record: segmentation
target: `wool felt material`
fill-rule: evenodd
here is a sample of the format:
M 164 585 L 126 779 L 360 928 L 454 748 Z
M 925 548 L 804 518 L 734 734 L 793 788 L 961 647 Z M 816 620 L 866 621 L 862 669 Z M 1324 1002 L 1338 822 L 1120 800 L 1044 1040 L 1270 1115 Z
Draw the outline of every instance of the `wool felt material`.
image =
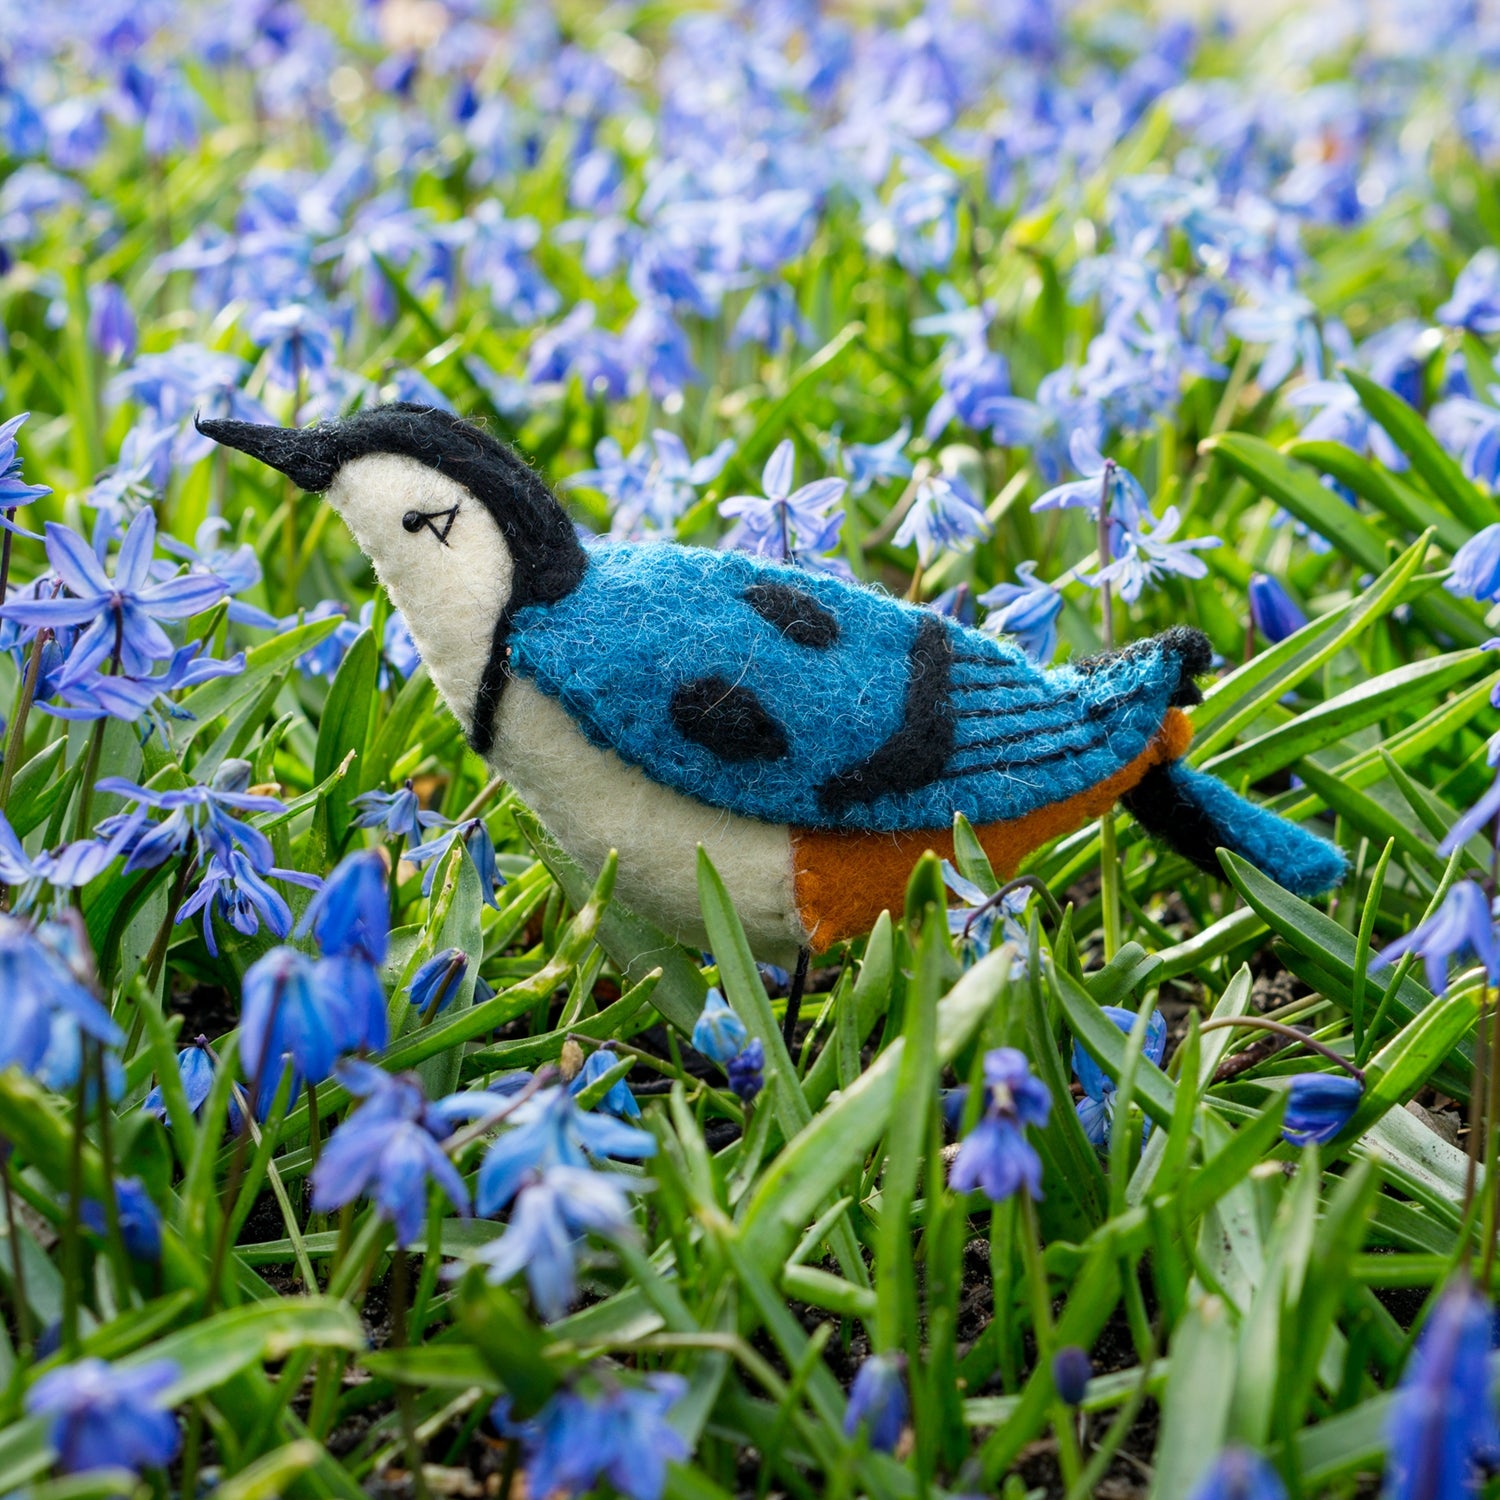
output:
M 1197 700 L 1191 677 L 1207 665 L 1207 644 L 1197 632 L 1173 631 L 1118 654 L 1043 673 L 1014 648 L 877 591 L 749 557 L 667 544 L 594 543 L 580 584 L 561 601 L 516 610 L 510 627 L 511 669 L 563 704 L 587 737 L 683 795 L 751 818 L 798 827 L 890 832 L 949 828 L 957 811 L 977 825 L 1014 821 L 1107 780 L 1142 754 L 1156 737 L 1169 706 Z M 798 620 L 827 620 L 816 644 L 804 644 L 806 628 L 786 629 L 791 603 L 773 620 L 758 606 L 768 586 L 796 604 Z
M 619 897 L 683 942 L 704 941 L 696 888 L 697 846 L 709 848 L 758 954 L 777 960 L 863 932 L 883 908 L 899 909 L 911 865 L 926 847 L 950 854 L 954 813 L 965 813 L 1001 875 L 1039 845 L 1124 800 L 1149 829 L 1211 871 L 1217 846 L 1229 846 L 1299 893 L 1328 888 L 1345 870 L 1339 851 L 1180 763 L 1191 731 L 1180 709 L 1199 700 L 1192 679 L 1209 665 L 1207 639 L 1181 628 L 1108 655 L 1041 673 L 1015 648 L 869 588 L 734 553 L 656 544 L 581 542 L 549 489 L 513 451 L 448 413 L 399 404 L 303 431 L 204 421 L 205 433 L 264 459 L 306 487 L 325 490 L 403 613 L 434 680 L 471 739 L 578 861 L 594 869 L 619 850 Z

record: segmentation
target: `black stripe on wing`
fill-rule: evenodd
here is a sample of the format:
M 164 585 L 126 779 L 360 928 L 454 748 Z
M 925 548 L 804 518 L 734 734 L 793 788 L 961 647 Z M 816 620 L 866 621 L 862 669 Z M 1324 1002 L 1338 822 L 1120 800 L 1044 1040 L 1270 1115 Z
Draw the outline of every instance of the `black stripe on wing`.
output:
M 856 804 L 867 804 L 884 795 L 913 792 L 941 777 L 945 765 L 955 749 L 956 719 L 950 699 L 955 651 L 951 632 L 940 617 L 930 616 L 921 621 L 909 653 L 909 675 L 901 724 L 880 746 L 862 761 L 829 777 L 819 789 L 819 801 L 826 812 L 837 814 Z

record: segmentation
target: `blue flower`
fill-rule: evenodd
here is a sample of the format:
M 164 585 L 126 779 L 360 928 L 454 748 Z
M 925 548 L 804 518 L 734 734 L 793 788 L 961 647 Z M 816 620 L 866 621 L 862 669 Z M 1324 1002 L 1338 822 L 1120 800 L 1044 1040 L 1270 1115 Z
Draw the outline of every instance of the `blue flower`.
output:
M 26 484 L 22 474 L 22 463 L 17 440 L 17 433 L 30 414 L 24 412 L 0 424 L 0 509 L 8 513 L 21 505 L 52 492 L 49 486 Z
M 594 451 L 596 467 L 569 477 L 566 486 L 593 488 L 612 502 L 611 534 L 618 537 L 635 536 L 647 530 L 666 534 L 698 497 L 698 491 L 718 476 L 734 448 L 733 440 L 725 439 L 706 457 L 693 461 L 681 439 L 665 429 L 654 429 L 649 443 L 638 443 L 627 455 L 614 437 L 601 438 Z
M 128 362 L 134 355 L 137 344 L 137 327 L 135 318 L 124 292 L 115 281 L 104 281 L 88 287 L 89 321 L 89 338 L 93 346 L 110 362 Z
M 116 1179 L 115 1189 L 121 1235 L 126 1251 L 132 1258 L 151 1263 L 159 1262 L 162 1252 L 162 1220 L 159 1210 L 138 1178 L 127 1177 Z M 107 1234 L 107 1214 L 104 1205 L 94 1200 L 86 1199 L 80 1204 L 80 1216 L 85 1225 L 97 1234 L 103 1236 Z
M 253 547 L 248 543 L 233 546 L 222 543 L 223 533 L 229 529 L 229 522 L 222 517 L 210 516 L 199 525 L 192 545 L 165 534 L 158 535 L 160 549 L 189 564 L 190 572 L 207 573 L 219 578 L 231 595 L 238 595 L 256 587 L 262 581 L 263 570 Z M 228 607 L 229 621 L 263 629 L 275 629 L 279 623 L 276 617 L 235 599 Z M 163 559 L 153 566 L 154 577 L 171 577 L 174 567 Z
M 164 1467 L 176 1454 L 180 1441 L 177 1423 L 160 1399 L 180 1379 L 180 1368 L 171 1360 L 156 1360 L 125 1369 L 90 1356 L 44 1374 L 26 1394 L 27 1414 L 47 1421 L 49 1442 L 56 1451 L 58 1467 L 67 1474 L 122 1467 L 135 1471 Z
M 895 546 L 902 547 L 915 544 L 922 567 L 927 568 L 941 550 L 970 551 L 975 543 L 993 530 L 982 503 L 959 474 L 927 473 L 918 483 L 911 505 L 892 539 Z
M 744 1024 L 733 1010 L 717 987 L 712 987 L 707 991 L 704 1007 L 695 1023 L 691 1037 L 693 1048 L 723 1067 L 744 1047 L 748 1034 Z
M 317 961 L 314 979 L 334 1019 L 336 1045 L 340 1052 L 383 1050 L 389 1040 L 386 998 L 378 969 L 359 952 L 328 955 Z
M 1222 1452 L 1191 1492 L 1188 1500 L 1286 1500 L 1286 1489 L 1276 1471 L 1254 1451 L 1244 1447 L 1232 1446 Z
M 217 1068 L 206 1038 L 199 1036 L 193 1044 L 177 1053 L 176 1064 L 188 1105 L 194 1116 L 199 1116 L 212 1090 Z M 159 1084 L 152 1088 L 142 1103 L 142 1111 L 165 1123 L 169 1120 L 162 1089 Z M 231 1094 L 228 1112 L 228 1123 L 231 1131 L 237 1132 L 240 1126 L 240 1111 Z
M 1114 558 L 1109 564 L 1082 578 L 1089 586 L 1099 588 L 1107 584 L 1114 585 L 1125 602 L 1134 604 L 1147 584 L 1155 584 L 1163 573 L 1171 573 L 1194 580 L 1207 576 L 1207 564 L 1195 553 L 1221 545 L 1219 538 L 1212 536 L 1171 541 L 1180 522 L 1180 514 L 1176 506 L 1169 506 L 1158 522 L 1150 523 L 1148 517 L 1140 517 L 1134 525 L 1124 527 L 1113 540 Z
M 374 1197 L 380 1216 L 394 1225 L 399 1245 L 408 1248 L 419 1241 L 426 1221 L 429 1183 L 435 1183 L 462 1216 L 469 1213 L 469 1195 L 462 1178 L 438 1142 L 445 1123 L 429 1107 L 419 1082 L 413 1076 L 382 1085 L 333 1132 L 323 1149 L 312 1177 L 312 1208 L 319 1213 L 339 1208 L 365 1193 Z M 339 1075 L 347 1082 L 352 1077 L 361 1088 L 370 1086 L 369 1074 L 382 1071 L 368 1066 L 365 1070 Z
M 773 452 L 762 473 L 764 496 L 736 495 L 721 501 L 718 508 L 721 515 L 740 519 L 727 541 L 743 550 L 789 562 L 801 551 L 826 552 L 835 544 L 844 513 L 828 514 L 829 508 L 840 499 L 848 485 L 842 477 L 817 480 L 793 490 L 795 454 L 792 440 L 784 439 Z
M 40 939 L 35 929 L 14 917 L 0 913 L 0 992 L 6 999 L 0 1019 L 0 1069 L 14 1065 L 32 1074 L 42 1065 L 51 1041 L 53 1017 L 62 1014 L 98 1042 L 118 1046 L 125 1038 L 102 1005 L 79 980 L 62 957 Z
M 1029 939 L 1019 920 L 1024 915 L 1030 896 L 1024 889 L 1008 892 L 999 904 L 991 904 L 986 892 L 964 876 L 946 859 L 941 866 L 945 886 L 963 902 L 962 906 L 948 908 L 947 916 L 950 934 L 954 937 L 964 966 L 968 967 L 991 951 L 997 924 L 1001 929 L 1002 941 L 1012 943 L 1022 956 L 1029 952 Z
M 374 850 L 361 850 L 345 857 L 329 876 L 303 916 L 298 934 L 312 930 L 325 956 L 358 956 L 377 966 L 385 960 L 389 938 L 389 898 L 386 886 L 386 867 Z
M 1437 847 L 1437 852 L 1445 858 L 1465 844 L 1472 837 L 1483 832 L 1489 833 L 1500 814 L 1500 774 L 1497 774 L 1489 789 L 1454 825 Z M 1496 762 L 1496 756 L 1500 751 L 1500 737 L 1493 737 L 1490 743 L 1488 758 L 1493 767 Z
M 617 1065 L 620 1059 L 609 1046 L 605 1044 L 590 1054 L 579 1071 L 568 1085 L 568 1092 L 575 1097 Z M 620 1119 L 639 1118 L 640 1109 L 624 1077 L 615 1082 L 597 1104 L 597 1108 Z
M 1002 1202 L 1024 1187 L 1031 1198 L 1040 1200 L 1042 1168 L 1039 1156 L 1024 1136 L 1024 1126 L 1045 1127 L 1052 1099 L 1045 1085 L 1032 1075 L 1023 1052 L 1004 1046 L 985 1055 L 986 1107 L 983 1117 L 961 1144 L 950 1171 L 950 1184 L 956 1192 L 966 1193 L 979 1187 L 993 1202 Z
M 1307 618 L 1279 581 L 1263 573 L 1257 573 L 1252 576 L 1248 590 L 1248 596 L 1251 619 L 1255 627 L 1272 646 L 1290 636 L 1307 624 Z
M 226 760 L 215 774 L 212 784 L 160 791 L 143 787 L 119 777 L 100 778 L 95 790 L 120 796 L 138 804 L 135 814 L 122 814 L 101 824 L 98 831 L 105 836 L 130 829 L 125 846 L 129 851 L 124 873 L 154 867 L 183 852 L 190 838 L 196 836 L 203 858 L 211 853 L 227 864 L 237 849 L 244 853 L 256 871 L 263 874 L 271 868 L 274 855 L 266 835 L 233 814 L 284 812 L 284 805 L 275 798 L 247 791 L 251 767 L 245 760 Z M 165 811 L 170 815 L 160 824 L 150 824 L 142 810 L 145 806 Z
M 1357 1109 L 1363 1094 L 1363 1084 L 1357 1077 L 1343 1073 L 1309 1073 L 1296 1075 L 1290 1080 L 1288 1104 L 1283 1122 L 1282 1136 L 1288 1143 L 1301 1147 L 1328 1142 L 1339 1134 Z
M 475 1259 L 486 1267 L 487 1279 L 502 1284 L 524 1270 L 533 1301 L 541 1315 L 550 1321 L 565 1316 L 578 1290 L 576 1259 L 586 1232 L 617 1239 L 631 1231 L 630 1206 L 626 1194 L 640 1185 L 620 1174 L 556 1165 L 523 1186 L 514 1200 L 506 1233 L 480 1251 Z
M 595 327 L 595 306 L 587 300 L 577 303 L 558 326 L 541 333 L 532 343 L 528 354 L 527 379 L 534 384 L 568 381 L 574 374 L 578 377 L 586 394 L 612 400 L 620 400 L 628 391 L 630 374 L 626 350 L 619 336 Z
M 1269 392 L 1279 386 L 1299 364 L 1309 378 L 1316 379 L 1321 373 L 1321 343 L 1313 303 L 1291 288 L 1289 276 L 1282 272 L 1274 281 L 1261 284 L 1256 290 L 1254 303 L 1230 310 L 1224 321 L 1227 330 L 1246 343 L 1266 346 L 1256 379 L 1262 389 Z
M 689 1456 L 689 1446 L 666 1420 L 667 1413 L 687 1392 L 687 1381 L 673 1374 L 651 1374 L 638 1386 L 611 1384 L 592 1397 L 575 1390 L 561 1390 L 550 1399 L 524 1431 L 528 1494 L 575 1496 L 595 1489 L 603 1480 L 629 1500 L 662 1500 L 667 1462 L 681 1462 Z M 494 1414 L 498 1425 L 504 1425 L 503 1397 Z
M 293 1099 L 304 1081 L 323 1082 L 331 1072 L 347 1022 L 340 1003 L 316 982 L 315 962 L 295 949 L 283 946 L 272 949 L 246 970 L 242 987 L 243 1002 L 240 1029 L 240 1060 L 259 1116 L 270 1108 L 280 1082 L 283 1063 L 289 1061 L 293 1072 Z
M 276 867 L 259 872 L 245 855 L 235 850 L 227 864 L 215 857 L 211 857 L 196 891 L 178 910 L 175 922 L 182 923 L 201 911 L 204 940 L 210 954 L 217 957 L 219 952 L 212 919 L 215 911 L 233 930 L 247 937 L 257 934 L 263 921 L 275 938 L 285 939 L 292 930 L 292 913 L 285 899 L 266 882 L 268 878 L 316 890 L 320 883 L 316 877 Z
M 901 1356 L 877 1354 L 867 1358 L 856 1374 L 850 1390 L 843 1426 L 845 1435 L 852 1438 L 862 1425 L 866 1428 L 871 1449 L 882 1452 L 894 1452 L 906 1422 L 908 1406 Z
M 409 1000 L 414 1010 L 424 1017 L 441 1012 L 456 996 L 468 968 L 468 954 L 456 947 L 449 947 L 436 953 L 419 967 L 413 976 L 408 989 Z
M 1372 970 L 1389 964 L 1411 949 L 1424 959 L 1429 990 L 1440 996 L 1447 991 L 1449 961 L 1470 955 L 1484 965 L 1490 984 L 1500 983 L 1500 944 L 1497 940 L 1490 903 L 1482 889 L 1472 880 L 1461 880 L 1452 887 L 1435 914 L 1375 955 L 1369 964 Z
M 1452 569 L 1444 585 L 1449 592 L 1459 596 L 1489 602 L 1500 600 L 1500 521 L 1485 527 L 1462 544 L 1453 559 Z
M 1053 1383 L 1059 1397 L 1067 1406 L 1076 1407 L 1080 1405 L 1086 1393 L 1087 1385 L 1093 1373 L 1092 1364 L 1086 1351 L 1074 1344 L 1059 1349 L 1053 1357 L 1052 1364 Z
M 1494 1341 L 1495 1315 L 1491 1302 L 1476 1289 L 1464 1271 L 1453 1274 L 1427 1320 L 1392 1403 L 1386 1431 L 1388 1459 L 1385 1494 L 1388 1500 L 1431 1500 L 1476 1493 L 1475 1463 L 1492 1464 L 1500 1453 L 1500 1436 L 1493 1404 L 1490 1356 Z
M 1082 508 L 1097 519 L 1102 501 L 1107 498 L 1110 520 L 1115 528 L 1135 528 L 1150 517 L 1148 500 L 1143 488 L 1134 476 L 1114 462 L 1103 457 L 1087 432 L 1080 428 L 1074 432 L 1070 441 L 1070 453 L 1073 464 L 1084 477 L 1080 480 L 1061 483 L 1048 490 L 1031 505 L 1034 512 L 1056 509 Z
M 1435 316 L 1441 323 L 1483 335 L 1500 332 L 1500 251 L 1487 246 L 1477 252 L 1459 273 L 1450 298 L 1437 308 Z
M 630 1161 L 654 1155 L 657 1141 L 650 1134 L 604 1115 L 580 1111 L 565 1088 L 546 1088 L 522 1101 L 507 1118 L 507 1128 L 490 1147 L 479 1169 L 476 1192 L 478 1212 L 490 1216 L 506 1208 L 527 1177 L 559 1165 L 587 1169 L 591 1158 L 619 1157 Z
M 72 529 L 49 521 L 45 530 L 48 561 L 73 597 L 15 601 L 0 607 L 0 617 L 32 628 L 88 625 L 71 652 L 63 680 L 75 679 L 117 654 L 119 669 L 131 676 L 147 674 L 153 662 L 173 657 L 174 648 L 158 621 L 184 619 L 211 606 L 226 594 L 222 581 L 208 574 L 190 574 L 158 583 L 148 582 L 156 529 L 155 514 L 147 508 L 139 512 L 124 535 L 113 578 L 106 574 L 92 548 Z
M 247 330 L 251 341 L 266 350 L 267 381 L 282 390 L 298 395 L 308 388 L 322 388 L 335 367 L 332 327 L 322 313 L 303 304 L 293 303 L 257 312 Z
M 748 1042 L 729 1062 L 726 1069 L 729 1087 L 743 1102 L 748 1103 L 756 1097 L 764 1086 L 764 1048 L 760 1040 L 756 1038 Z
M 422 889 L 423 896 L 430 896 L 438 872 L 445 865 L 445 857 L 457 841 L 462 843 L 474 865 L 478 877 L 482 899 L 493 908 L 498 909 L 495 891 L 507 883 L 499 869 L 494 844 L 488 828 L 483 819 L 471 818 L 447 829 L 436 838 L 406 849 L 405 858 L 415 866 L 425 867 Z M 423 814 L 427 818 L 437 815 Z
M 1036 562 L 1027 559 L 1016 567 L 1019 583 L 1002 583 L 980 595 L 977 602 L 988 611 L 983 627 L 985 633 L 1013 635 L 1029 659 L 1040 666 L 1050 662 L 1057 647 L 1057 621 L 1065 601 L 1057 586 L 1042 582 L 1035 577 Z
M 1096 1149 L 1106 1149 L 1110 1141 L 1115 1102 L 1116 1086 L 1075 1039 L 1072 1056 L 1073 1070 L 1086 1096 L 1076 1104 L 1076 1110 L 1087 1138 Z M 1166 1020 L 1159 1011 L 1152 1011 L 1141 1056 L 1159 1067 L 1164 1055 L 1167 1037 Z M 1134 1028 L 1137 1015 L 1120 1007 L 1106 1006 L 1101 1010 L 1127 1037 Z M 1148 1119 L 1143 1132 L 1143 1140 L 1150 1134 L 1151 1123 Z
M 135 723 L 144 715 L 151 721 L 148 730 L 159 730 L 164 741 L 168 738 L 162 713 L 178 720 L 192 717 L 167 698 L 166 694 L 219 677 L 238 674 L 245 666 L 243 652 L 225 661 L 201 656 L 202 643 L 194 641 L 176 650 L 164 672 L 143 676 L 104 673 L 90 667 L 76 673 L 70 664 L 64 664 L 57 678 L 47 686 L 65 699 L 64 706 L 38 702 L 40 711 L 68 720 L 97 720 L 108 716 Z
M 388 793 L 372 790 L 360 794 L 352 799 L 351 805 L 359 810 L 354 821 L 357 827 L 369 829 L 383 828 L 390 837 L 405 837 L 408 846 L 423 846 L 424 829 L 449 827 L 449 820 L 440 813 L 422 809 L 410 779 L 400 788 Z

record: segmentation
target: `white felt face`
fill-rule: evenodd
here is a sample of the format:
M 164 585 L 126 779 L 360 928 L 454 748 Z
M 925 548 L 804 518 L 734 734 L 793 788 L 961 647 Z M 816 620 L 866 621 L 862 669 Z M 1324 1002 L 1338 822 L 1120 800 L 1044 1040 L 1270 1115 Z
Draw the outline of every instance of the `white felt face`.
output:
M 376 454 L 345 463 L 324 497 L 346 522 L 403 616 L 440 692 L 466 729 L 470 728 L 475 698 L 491 648 L 495 625 L 512 589 L 513 561 L 502 534 L 489 512 L 466 488 L 424 464 L 405 456 Z

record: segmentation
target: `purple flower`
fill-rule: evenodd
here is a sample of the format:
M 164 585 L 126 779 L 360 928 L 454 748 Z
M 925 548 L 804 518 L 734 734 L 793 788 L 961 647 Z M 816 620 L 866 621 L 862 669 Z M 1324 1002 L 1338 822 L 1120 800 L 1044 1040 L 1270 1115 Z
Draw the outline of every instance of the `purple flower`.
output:
M 1230 310 L 1224 321 L 1227 330 L 1245 343 L 1266 346 L 1256 379 L 1262 390 L 1271 391 L 1280 385 L 1299 364 L 1306 375 L 1315 380 L 1321 373 L 1321 343 L 1313 304 L 1290 286 L 1290 278 L 1282 272 L 1271 282 L 1262 283 L 1256 290 L 1254 303 Z
M 629 369 L 626 350 L 619 336 L 594 326 L 595 312 L 593 303 L 579 302 L 558 326 L 541 334 L 533 341 L 528 355 L 527 377 L 533 384 L 565 382 L 576 374 L 586 393 L 610 400 L 620 400 L 628 393 Z
M 627 1193 L 640 1185 L 621 1174 L 555 1165 L 522 1187 L 514 1200 L 506 1233 L 475 1256 L 491 1281 L 504 1284 L 524 1269 L 535 1305 L 543 1317 L 552 1321 L 565 1315 L 577 1292 L 577 1258 L 584 1234 L 593 1233 L 609 1239 L 628 1235 L 632 1227 Z
M 1252 622 L 1268 642 L 1273 645 L 1285 639 L 1307 624 L 1307 618 L 1279 581 L 1263 573 L 1256 573 L 1252 577 L 1247 591 Z
M 826 514 L 843 494 L 848 484 L 843 478 L 824 478 L 793 490 L 795 454 L 791 439 L 782 439 L 766 464 L 762 476 L 763 496 L 735 495 L 719 503 L 720 514 L 740 520 L 731 537 L 732 544 L 755 554 L 790 562 L 800 550 L 827 551 L 834 545 L 844 513 Z
M 318 389 L 325 385 L 336 364 L 332 327 L 322 313 L 304 304 L 294 303 L 258 312 L 247 329 L 250 339 L 266 351 L 268 383 L 295 396 L 309 388 Z
M 985 1055 L 986 1109 L 982 1118 L 962 1144 L 950 1170 L 950 1186 L 963 1194 L 979 1188 L 994 1202 L 1002 1202 L 1023 1187 L 1033 1199 L 1041 1199 L 1041 1159 L 1023 1135 L 1025 1126 L 1045 1127 L 1052 1101 L 1046 1086 L 1031 1074 L 1025 1055 L 1015 1048 L 1001 1047 Z
M 1371 970 L 1387 965 L 1409 950 L 1423 957 L 1430 991 L 1441 996 L 1447 991 L 1449 960 L 1470 955 L 1484 965 L 1490 984 L 1500 983 L 1500 949 L 1490 904 L 1482 888 L 1470 879 L 1457 882 L 1431 917 L 1372 957 Z
M 1002 583 L 980 595 L 977 602 L 989 612 L 982 627 L 986 633 L 1013 635 L 1029 659 L 1040 665 L 1050 662 L 1057 648 L 1057 620 L 1063 606 L 1063 596 L 1055 585 L 1044 583 L 1035 577 L 1035 562 L 1027 559 L 1016 567 L 1017 583 Z
M 908 1408 L 902 1358 L 897 1355 L 876 1354 L 867 1358 L 857 1372 L 851 1387 L 843 1425 L 845 1435 L 852 1438 L 862 1426 L 866 1429 L 871 1450 L 889 1453 L 894 1451 L 905 1426 Z
M 28 1414 L 48 1421 L 48 1440 L 57 1453 L 58 1467 L 67 1474 L 124 1467 L 136 1472 L 165 1466 L 175 1455 L 181 1442 L 176 1421 L 160 1400 L 178 1380 L 181 1372 L 175 1362 L 162 1359 L 124 1368 L 90 1356 L 43 1375 L 27 1393 L 25 1403 Z
M 693 1048 L 723 1067 L 745 1047 L 748 1035 L 744 1024 L 733 1010 L 717 987 L 709 987 L 704 1006 L 695 1023 L 691 1037 Z
M 65 1015 L 96 1041 L 117 1046 L 125 1039 L 103 1006 L 71 970 L 67 962 L 39 937 L 37 930 L 14 917 L 0 913 L 0 992 L 6 999 L 0 1026 L 0 1067 L 16 1066 L 33 1074 L 41 1065 L 50 1046 L 53 1016 Z
M 209 1098 L 217 1071 L 206 1038 L 198 1037 L 193 1044 L 177 1053 L 176 1064 L 190 1111 L 197 1117 Z M 159 1084 L 152 1088 L 141 1105 L 142 1111 L 167 1124 L 168 1116 L 162 1089 Z M 232 1131 L 238 1131 L 240 1119 L 238 1106 L 231 1095 L 228 1113 L 229 1126 Z
M 955 939 L 963 963 L 966 968 L 990 952 L 993 945 L 996 925 L 1000 926 L 1003 941 L 1013 944 L 1020 955 L 1028 951 L 1028 936 L 1018 920 L 1024 915 L 1029 898 L 1024 890 L 1010 891 L 999 904 L 991 904 L 986 892 L 964 876 L 946 859 L 942 864 L 944 885 L 963 902 L 962 906 L 949 908 L 947 914 L 950 933 Z
M 1500 1435 L 1494 1412 L 1490 1358 L 1494 1342 L 1495 1316 L 1492 1305 L 1461 1269 L 1451 1277 L 1426 1323 L 1397 1390 L 1387 1423 L 1388 1467 L 1384 1494 L 1391 1500 L 1437 1500 L 1476 1493 L 1475 1465 L 1492 1465 L 1500 1453 Z
M 1500 815 L 1500 773 L 1489 789 L 1454 825 L 1437 847 L 1437 852 L 1445 858 L 1477 834 L 1488 831 Z M 1490 741 L 1489 762 L 1494 767 L 1496 753 L 1500 751 L 1500 735 Z
M 1205 577 L 1208 571 L 1206 563 L 1196 553 L 1222 545 L 1219 538 L 1210 536 L 1172 541 L 1180 520 L 1180 514 L 1176 506 L 1169 506 L 1159 521 L 1147 526 L 1148 517 L 1140 517 L 1134 527 L 1125 527 L 1115 542 L 1115 556 L 1110 563 L 1083 577 L 1083 581 L 1096 589 L 1112 583 L 1126 603 L 1134 603 L 1148 584 L 1154 585 L 1162 575 L 1169 573 L 1192 579 Z
M 577 1496 L 606 1482 L 629 1500 L 662 1500 L 667 1462 L 681 1462 L 689 1456 L 688 1445 L 666 1420 L 666 1414 L 687 1392 L 687 1381 L 673 1374 L 652 1374 L 639 1387 L 612 1383 L 594 1397 L 566 1388 L 552 1397 L 523 1432 L 528 1494 Z M 497 1424 L 504 1424 L 503 1397 L 494 1414 Z
M 244 976 L 239 1056 L 247 1081 L 251 1084 L 257 1113 L 263 1115 L 273 1103 L 285 1062 L 292 1066 L 294 1098 L 304 1080 L 319 1084 L 329 1076 L 338 1053 L 345 1020 L 339 999 L 317 983 L 314 961 L 291 947 L 273 948 L 249 967 Z
M 72 649 L 62 681 L 76 680 L 112 656 L 126 675 L 143 676 L 155 661 L 171 658 L 175 650 L 158 621 L 184 619 L 211 606 L 226 593 L 223 583 L 212 575 L 190 574 L 158 583 L 148 582 L 156 529 L 155 513 L 143 509 L 133 520 L 123 540 L 113 578 L 106 574 L 93 550 L 72 529 L 49 521 L 45 532 L 48 561 L 73 597 L 11 602 L 0 608 L 0 617 L 34 628 L 89 625 Z

